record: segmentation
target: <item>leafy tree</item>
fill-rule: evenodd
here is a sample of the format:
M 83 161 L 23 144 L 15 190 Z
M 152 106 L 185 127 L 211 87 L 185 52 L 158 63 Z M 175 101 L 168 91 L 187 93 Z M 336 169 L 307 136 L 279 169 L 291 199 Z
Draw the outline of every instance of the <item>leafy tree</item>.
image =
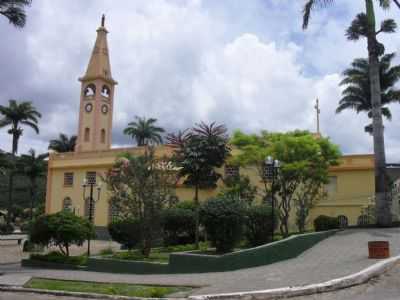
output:
M 23 133 L 23 129 L 21 125 L 27 126 L 33 129 L 37 133 L 39 133 L 38 123 L 38 119 L 41 118 L 41 114 L 34 108 L 31 102 L 23 102 L 19 103 L 15 100 L 9 100 L 9 106 L 4 106 L 0 105 L 0 114 L 2 117 L 0 120 L 0 129 L 11 125 L 11 128 L 7 132 L 12 135 L 12 156 L 16 157 L 15 156 L 18 151 L 18 145 L 19 139 Z M 13 172 L 9 172 L 9 182 L 8 189 L 9 187 L 8 214 L 8 222 L 10 221 L 13 196 Z
M 186 209 L 186 208 L 173 207 L 165 210 L 162 216 L 162 222 L 164 242 L 166 246 L 172 245 L 185 244 L 189 244 L 194 242 L 195 236 L 195 214 L 194 210 L 190 208 Z
M 59 153 L 69 152 L 73 152 L 75 148 L 77 137 L 76 135 L 71 135 L 69 138 L 66 134 L 60 133 L 58 139 L 54 139 L 50 141 L 48 148 L 49 149 L 53 150 Z
M 221 191 L 220 195 L 224 195 L 228 197 L 232 197 L 244 202 L 247 206 L 251 206 L 255 199 L 258 190 L 256 186 L 252 185 L 249 177 L 240 175 L 236 177 L 232 177 L 224 179 L 225 187 Z
M 10 23 L 14 25 L 16 27 L 20 28 L 24 27 L 26 22 L 26 18 L 25 7 L 29 6 L 30 5 L 32 1 L 30 0 L 0 0 L 0 15 L 2 15 L 8 19 Z
M 373 0 L 363 0 L 366 8 L 365 13 L 359 14 L 348 30 L 346 34 L 349 40 L 358 40 L 362 37 L 366 37 L 367 43 L 371 97 L 372 109 L 371 113 L 372 117 L 373 137 L 375 160 L 375 196 L 377 207 L 377 224 L 383 226 L 387 226 L 391 224 L 391 219 L 390 200 L 387 194 L 387 189 L 386 160 L 383 129 L 381 89 L 379 67 L 379 56 L 384 53 L 384 46 L 378 42 L 377 37 L 381 32 L 394 32 L 395 28 L 395 22 L 391 19 L 383 21 L 379 30 L 376 29 L 375 9 Z M 316 7 L 330 4 L 334 2 L 333 0 L 329 1 L 325 0 L 306 0 L 303 12 L 303 29 L 307 29 L 312 10 Z M 379 4 L 382 8 L 386 9 L 390 7 L 392 1 L 400 8 L 398 0 L 379 0 Z
M 160 159 L 155 157 L 154 148 L 146 148 L 143 155 L 135 156 L 127 154 L 117 160 L 112 170 L 106 174 L 104 180 L 107 184 L 110 191 L 112 204 L 115 205 L 122 219 L 128 218 L 132 218 L 139 221 L 141 226 L 141 246 L 142 254 L 146 257 L 150 255 L 153 240 L 156 232 L 160 231 L 160 222 L 162 210 L 169 200 L 176 182 L 176 171 L 165 163 L 165 158 Z
M 220 197 L 218 198 L 214 198 L 207 201 L 201 206 L 201 219 L 203 224 L 212 243 L 216 248 L 217 253 L 224 253 L 232 251 L 234 247 L 240 240 L 242 236 L 245 212 L 245 208 L 244 204 L 236 199 L 225 197 Z
M 85 218 L 79 217 L 68 211 L 63 211 L 49 215 L 42 215 L 35 220 L 30 228 L 29 238 L 31 242 L 37 244 L 45 246 L 51 246 L 53 245 L 58 247 L 62 254 L 69 256 L 69 247 L 74 244 L 81 246 L 88 237 L 94 237 L 95 235 L 93 225 Z
M 255 167 L 258 171 L 259 176 L 265 187 L 265 199 L 273 188 L 277 193 L 280 199 L 276 199 L 281 232 L 283 236 L 288 236 L 289 232 L 288 222 L 294 199 L 304 196 L 300 189 L 303 185 L 308 184 L 321 186 L 327 179 L 329 166 L 336 164 L 340 153 L 337 147 L 329 142 L 327 138 L 317 138 L 308 132 L 304 131 L 299 131 L 284 133 L 273 133 L 263 132 L 259 135 L 247 135 L 239 131 L 234 133 L 231 143 L 238 147 L 241 152 L 234 158 L 238 163 L 244 166 Z M 265 158 L 269 155 L 282 162 L 277 178 L 274 182 L 274 188 L 267 180 L 265 174 Z M 310 174 L 318 174 L 313 181 L 308 181 Z
M 163 143 L 162 134 L 166 131 L 161 127 L 156 126 L 157 119 L 153 118 L 146 119 L 145 117 L 141 117 L 135 116 L 136 121 L 130 122 L 127 128 L 124 129 L 124 134 L 131 136 L 132 138 L 136 140 L 138 146 L 143 146 L 151 144 L 159 144 Z
M 30 219 L 32 220 L 33 216 L 33 212 L 35 205 L 35 201 L 37 190 L 37 179 L 46 177 L 47 171 L 47 161 L 48 153 L 41 154 L 37 155 L 34 149 L 29 149 L 29 154 L 25 155 L 21 155 L 18 162 L 20 171 L 23 174 L 29 179 L 30 183 L 29 189 L 30 193 Z
M 197 249 L 199 245 L 199 189 L 206 188 L 215 187 L 218 180 L 221 176 L 215 169 L 221 167 L 230 153 L 230 149 L 228 145 L 228 139 L 227 130 L 224 125 L 216 125 L 214 121 L 210 125 L 203 123 L 198 124 L 191 129 L 186 131 L 168 135 L 169 144 L 174 150 L 173 160 L 179 169 L 178 176 L 185 179 L 183 184 L 194 187 L 195 191 L 194 200 L 196 207 L 195 215 L 196 227 L 196 232 L 195 241 Z

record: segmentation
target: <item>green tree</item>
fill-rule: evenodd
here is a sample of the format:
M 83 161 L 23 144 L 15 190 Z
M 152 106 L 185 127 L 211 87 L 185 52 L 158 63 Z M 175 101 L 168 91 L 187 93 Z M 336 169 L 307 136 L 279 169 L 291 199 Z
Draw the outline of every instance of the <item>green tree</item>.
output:
M 31 128 L 38 134 L 39 132 L 38 123 L 38 119 L 41 118 L 41 114 L 34 107 L 31 102 L 23 102 L 25 101 L 19 103 L 15 100 L 9 100 L 9 106 L 4 106 L 0 105 L 0 114 L 3 116 L 0 120 L 0 128 L 11 126 L 11 128 L 7 132 L 12 135 L 12 155 L 15 159 L 15 156 L 18 151 L 18 144 L 19 140 L 23 133 L 23 128 L 20 126 L 27 126 Z M 8 222 L 10 222 L 12 204 L 13 194 L 13 172 L 9 172 L 9 190 L 8 197 L 9 195 L 8 212 Z
M 376 22 L 374 4 L 374 0 L 363 0 L 366 8 L 365 14 L 359 14 L 356 20 L 347 32 L 347 37 L 351 40 L 357 40 L 364 35 L 367 39 L 367 44 L 372 108 L 371 114 L 372 114 L 373 139 L 375 159 L 375 195 L 377 210 L 377 224 L 381 226 L 387 226 L 391 224 L 392 220 L 390 206 L 390 200 L 387 194 L 388 184 L 387 186 L 386 164 L 386 160 L 383 128 L 381 90 L 379 68 L 379 56 L 384 53 L 384 48 L 382 44 L 378 42 L 377 35 L 382 32 L 393 32 L 393 20 L 386 20 L 382 22 L 380 30 L 376 30 Z M 318 6 L 331 4 L 334 0 L 307 0 L 303 10 L 303 29 L 307 28 L 312 10 Z M 389 0 L 379 0 L 379 5 L 385 9 L 389 8 L 392 1 Z M 394 0 L 393 2 L 400 8 L 398 1 Z M 363 17 L 365 22 L 359 22 Z M 366 35 L 361 34 L 366 32 Z
M 136 121 L 130 122 L 127 128 L 124 129 L 123 133 L 130 136 L 136 140 L 138 146 L 143 146 L 151 144 L 159 144 L 163 143 L 162 134 L 166 131 L 161 127 L 156 126 L 157 119 L 153 118 L 146 119 L 145 117 L 141 117 L 135 116 Z
M 37 183 L 38 179 L 46 177 L 47 171 L 47 161 L 48 153 L 41 154 L 37 155 L 34 149 L 30 149 L 29 154 L 25 155 L 21 155 L 21 156 L 18 160 L 20 172 L 25 175 L 29 179 L 30 185 L 29 183 L 30 205 L 30 219 L 33 220 L 33 212 L 35 205 L 35 200 L 37 196 Z
M 290 214 L 296 194 L 312 173 L 318 171 L 318 175 L 319 181 L 314 182 L 314 184 L 321 184 L 327 181 L 329 166 L 336 164 L 340 153 L 337 147 L 331 143 L 325 138 L 317 138 L 308 132 L 304 131 L 299 131 L 284 133 L 269 133 L 264 131 L 259 135 L 247 135 L 237 130 L 233 136 L 231 143 L 238 147 L 241 152 L 235 158 L 238 163 L 244 166 L 253 167 L 257 169 L 261 181 L 264 182 L 265 190 L 265 199 L 273 188 L 277 192 L 279 197 L 276 199 L 281 232 L 283 236 L 288 236 L 289 232 L 288 222 Z M 274 182 L 274 188 L 267 180 L 265 174 L 265 158 L 270 155 L 281 162 L 281 166 L 277 178 Z
M 26 22 L 26 18 L 25 7 L 30 6 L 30 5 L 32 1 L 30 0 L 0 0 L 0 15 L 1 15 L 7 18 L 11 24 L 12 24 L 16 27 L 20 28 L 24 27 Z
M 189 130 L 175 134 L 170 134 L 168 137 L 169 145 L 174 148 L 173 160 L 179 169 L 178 176 L 184 179 L 184 184 L 188 186 L 194 187 L 195 191 L 194 200 L 196 206 L 195 215 L 196 229 L 195 242 L 197 249 L 199 245 L 199 189 L 206 188 L 215 187 L 218 180 L 221 176 L 215 169 L 222 167 L 226 159 L 230 153 L 230 149 L 228 145 L 228 139 L 227 130 L 224 125 L 217 125 L 214 123 L 209 124 L 201 123 Z
M 134 219 L 139 221 L 141 228 L 141 246 L 142 254 L 147 258 L 150 254 L 155 233 L 160 232 L 160 223 L 162 211 L 173 193 L 176 181 L 176 171 L 165 163 L 165 158 L 156 158 L 154 152 L 154 148 L 146 148 L 143 155 L 134 156 L 127 154 L 117 160 L 111 171 L 107 173 L 104 179 L 111 194 L 111 202 L 120 213 L 120 219 Z
M 53 150 L 59 153 L 69 152 L 73 152 L 75 148 L 77 137 L 76 135 L 71 135 L 69 138 L 67 134 L 60 133 L 58 139 L 52 139 L 49 144 L 48 149 Z
M 368 59 L 359 58 L 354 60 L 349 68 L 343 72 L 344 78 L 339 84 L 346 87 L 342 93 L 343 96 L 336 111 L 338 113 L 348 109 L 355 110 L 357 113 L 362 112 L 366 112 L 369 118 L 372 118 L 372 106 L 370 94 L 369 67 Z M 395 53 L 383 55 L 380 61 L 380 70 L 382 109 L 382 115 L 391 120 L 392 116 L 389 108 L 384 106 L 391 103 L 400 101 L 400 90 L 394 87 L 400 78 L 400 65 L 392 66 L 390 65 L 395 56 Z M 364 127 L 366 132 L 372 133 L 372 123 Z
M 85 218 L 77 216 L 71 212 L 66 211 L 62 211 L 57 213 L 49 215 L 42 215 L 35 220 L 30 228 L 29 238 L 32 243 L 39 244 L 45 246 L 51 246 L 53 245 L 59 248 L 60 252 L 64 255 L 69 256 L 69 247 L 74 244 L 80 246 L 81 246 L 88 237 L 94 237 L 95 235 L 93 225 Z

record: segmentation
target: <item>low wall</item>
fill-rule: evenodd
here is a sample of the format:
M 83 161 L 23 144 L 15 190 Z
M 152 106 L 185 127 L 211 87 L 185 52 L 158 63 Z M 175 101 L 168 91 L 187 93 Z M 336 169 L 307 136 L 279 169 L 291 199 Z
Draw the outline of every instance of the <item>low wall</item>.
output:
M 110 259 L 108 258 L 94 257 L 88 258 L 87 270 L 102 272 L 142 274 L 204 273 L 205 272 L 222 272 L 265 265 L 296 257 L 306 250 L 310 248 L 320 241 L 336 233 L 336 230 L 322 232 L 312 233 L 293 236 L 283 240 L 253 248 L 243 250 L 223 255 L 207 255 L 197 254 L 193 252 L 175 253 L 170 255 L 169 264 Z

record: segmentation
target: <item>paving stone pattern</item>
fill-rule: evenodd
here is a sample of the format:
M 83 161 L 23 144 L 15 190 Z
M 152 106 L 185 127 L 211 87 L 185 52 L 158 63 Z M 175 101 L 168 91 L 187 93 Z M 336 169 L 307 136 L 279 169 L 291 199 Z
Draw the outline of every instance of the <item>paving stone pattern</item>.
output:
M 6 280 L 11 281 L 22 277 L 21 281 L 30 276 L 76 280 L 82 280 L 104 282 L 120 282 L 150 284 L 159 284 L 178 285 L 201 286 L 194 290 L 193 294 L 203 294 L 247 291 L 308 284 L 321 282 L 358 272 L 377 261 L 368 259 L 367 242 L 373 240 L 390 240 L 391 255 L 400 255 L 400 228 L 391 228 L 389 229 L 353 229 L 340 232 L 333 236 L 324 240 L 298 257 L 293 259 L 265 266 L 229 272 L 194 274 L 162 275 L 137 275 L 101 273 L 81 271 L 47 270 L 22 268 L 14 263 L 7 266 L 0 263 L 0 272 L 7 273 L 0 277 L 0 284 Z M 9 253 L 9 260 L 16 262 L 18 258 L 11 259 L 18 252 Z M 0 254 L 7 248 L 0 247 Z

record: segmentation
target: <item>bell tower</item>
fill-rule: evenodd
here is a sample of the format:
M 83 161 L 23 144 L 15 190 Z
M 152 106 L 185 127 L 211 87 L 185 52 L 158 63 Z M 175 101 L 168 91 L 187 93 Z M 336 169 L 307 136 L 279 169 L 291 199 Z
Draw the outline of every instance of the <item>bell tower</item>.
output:
M 114 89 L 117 82 L 112 78 L 107 39 L 108 32 L 105 27 L 105 17 L 103 14 L 101 22 L 101 26 L 97 29 L 97 37 L 85 75 L 79 79 L 81 86 L 80 105 L 78 137 L 77 141 L 76 152 L 103 150 L 110 150 L 111 142 L 112 122 L 114 95 Z

